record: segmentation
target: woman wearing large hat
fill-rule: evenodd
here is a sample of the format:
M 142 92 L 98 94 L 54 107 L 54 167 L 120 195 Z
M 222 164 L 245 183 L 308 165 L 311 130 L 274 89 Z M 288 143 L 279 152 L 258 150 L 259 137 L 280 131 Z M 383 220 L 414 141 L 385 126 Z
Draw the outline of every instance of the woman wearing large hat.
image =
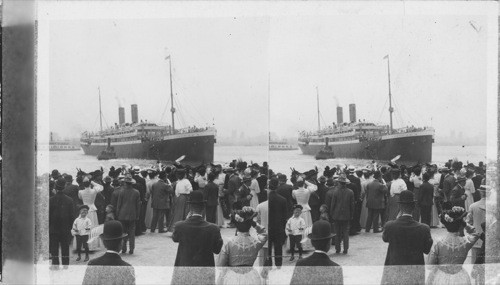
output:
M 83 179 L 83 185 L 84 189 L 78 192 L 78 197 L 82 200 L 84 205 L 88 205 L 89 209 L 87 217 L 91 220 L 92 225 L 92 229 L 99 227 L 99 223 L 97 213 L 97 208 L 95 204 L 94 204 L 98 193 L 105 189 L 101 185 L 91 180 L 91 176 L 85 176 Z M 92 239 L 88 244 L 90 250 L 97 250 L 101 248 L 101 243 L 99 239 Z
M 244 207 L 240 210 L 236 210 L 231 216 L 232 222 L 236 225 L 237 235 L 224 245 L 218 257 L 217 266 L 221 267 L 225 267 L 217 282 L 219 284 L 263 284 L 260 274 L 252 267 L 261 248 L 263 247 L 267 240 L 267 235 L 265 229 L 259 225 L 252 219 L 258 215 L 252 207 Z M 251 227 L 255 228 L 257 232 L 257 237 L 252 236 L 249 232 Z
M 445 237 L 433 245 L 428 257 L 428 264 L 433 265 L 432 271 L 427 280 L 427 284 L 471 284 L 470 278 L 467 272 L 463 269 L 462 265 L 467 258 L 469 251 L 479 238 L 479 234 L 476 233 L 474 227 L 467 224 L 464 220 L 467 214 L 464 208 L 455 206 L 447 210 L 443 210 L 440 216 L 441 222 L 446 228 L 448 232 Z M 464 237 L 460 236 L 460 229 L 465 226 L 468 235 Z

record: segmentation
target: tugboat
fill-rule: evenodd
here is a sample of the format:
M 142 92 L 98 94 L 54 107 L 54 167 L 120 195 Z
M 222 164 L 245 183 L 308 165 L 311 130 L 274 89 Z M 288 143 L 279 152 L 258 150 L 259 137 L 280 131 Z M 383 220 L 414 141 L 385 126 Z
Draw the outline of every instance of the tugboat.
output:
M 335 158 L 334 152 L 331 146 L 325 146 L 325 148 L 324 148 L 318 152 L 315 156 L 315 159 L 318 160 L 332 159 Z
M 97 155 L 97 159 L 100 160 L 104 160 L 115 159 L 117 158 L 116 153 L 113 146 L 110 145 L 110 139 L 108 139 L 108 145 L 106 149 L 101 151 L 99 155 Z

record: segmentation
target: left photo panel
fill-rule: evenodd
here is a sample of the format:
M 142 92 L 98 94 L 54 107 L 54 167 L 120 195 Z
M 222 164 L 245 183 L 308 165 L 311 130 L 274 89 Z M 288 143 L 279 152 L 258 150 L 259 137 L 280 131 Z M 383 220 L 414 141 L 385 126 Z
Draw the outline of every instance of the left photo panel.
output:
M 110 5 L 87 2 L 88 5 L 65 3 L 42 3 L 37 26 L 37 162 L 36 172 L 37 182 L 35 235 L 37 281 L 59 284 L 104 282 L 163 284 L 185 282 L 196 275 L 215 280 L 222 275 L 214 266 L 229 266 L 226 254 L 237 229 L 234 216 L 248 206 L 254 208 L 250 219 L 254 220 L 258 205 L 266 200 L 269 125 L 268 96 L 269 85 L 268 56 L 269 18 L 264 16 L 244 15 L 239 10 L 219 12 L 209 9 L 162 3 L 135 6 L 120 1 Z M 254 225 L 250 230 L 260 235 L 262 228 Z M 110 270 L 109 265 L 119 265 L 120 270 Z

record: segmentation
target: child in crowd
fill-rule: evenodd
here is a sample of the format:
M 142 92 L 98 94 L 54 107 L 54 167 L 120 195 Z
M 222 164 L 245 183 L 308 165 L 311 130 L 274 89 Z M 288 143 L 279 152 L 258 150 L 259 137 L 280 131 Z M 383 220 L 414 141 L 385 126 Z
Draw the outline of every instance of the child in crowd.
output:
M 79 207 L 80 215 L 75 220 L 71 232 L 75 236 L 77 243 L 77 249 L 78 257 L 76 261 L 81 261 L 81 250 L 82 244 L 85 249 L 86 256 L 83 262 L 87 262 L 89 259 L 89 251 L 88 242 L 91 226 L 92 228 L 92 222 L 87 216 L 89 208 L 87 205 L 82 205 Z
M 324 204 L 320 206 L 320 219 L 323 220 L 330 222 L 329 221 L 329 216 L 327 210 L 327 206 Z
M 106 215 L 105 222 L 112 221 L 110 220 L 115 220 L 114 212 L 114 208 L 113 205 L 109 204 L 111 205 L 107 205 L 105 211 L 106 211 Z
M 293 208 L 293 216 L 287 221 L 286 228 L 286 232 L 290 239 L 290 246 L 291 256 L 290 261 L 294 261 L 295 244 L 297 246 L 299 253 L 299 259 L 303 258 L 302 257 L 302 244 L 301 246 L 302 235 L 305 228 L 306 227 L 304 219 L 300 216 L 302 212 L 303 206 L 296 204 Z

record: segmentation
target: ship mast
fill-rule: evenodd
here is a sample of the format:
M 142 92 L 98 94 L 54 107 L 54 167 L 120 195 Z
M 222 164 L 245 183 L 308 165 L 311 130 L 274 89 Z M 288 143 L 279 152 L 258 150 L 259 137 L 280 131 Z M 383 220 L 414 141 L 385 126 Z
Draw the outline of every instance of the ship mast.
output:
M 101 102 L 100 88 L 98 85 L 99 99 L 99 110 L 100 126 L 100 130 L 102 133 L 102 117 Z
M 388 85 L 389 97 L 389 101 L 390 107 L 389 105 L 390 121 L 390 133 L 394 132 L 393 131 L 393 122 L 392 113 L 394 112 L 394 108 L 392 106 L 391 86 L 390 81 L 390 68 L 389 59 L 389 55 L 387 55 L 383 58 L 386 59 L 387 59 L 388 69 Z
M 319 93 L 318 88 L 316 85 L 317 97 L 317 105 L 318 121 L 318 131 L 320 131 L 320 117 L 319 102 Z
M 170 86 L 171 104 L 171 109 L 172 127 L 172 135 L 175 131 L 175 124 L 174 115 L 175 111 L 176 111 L 174 107 L 173 96 L 172 77 L 171 61 L 171 57 L 170 54 L 167 58 L 169 61 L 170 80 Z

